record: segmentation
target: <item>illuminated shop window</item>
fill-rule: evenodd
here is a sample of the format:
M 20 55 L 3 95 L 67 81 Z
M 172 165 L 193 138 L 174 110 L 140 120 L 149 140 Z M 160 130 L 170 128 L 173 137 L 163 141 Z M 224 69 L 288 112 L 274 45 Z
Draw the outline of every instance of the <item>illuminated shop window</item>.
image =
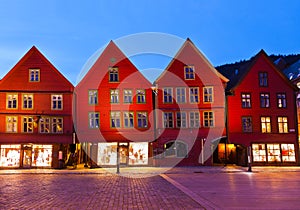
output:
M 98 147 L 97 164 L 100 165 L 116 165 L 117 159 L 117 143 L 98 143 Z
M 98 104 L 98 90 L 90 90 L 88 91 L 89 103 L 90 105 L 94 105 Z
M 176 127 L 179 128 L 186 128 L 187 126 L 187 117 L 186 112 L 176 112 Z
M 279 133 L 288 133 L 288 121 L 287 117 L 279 117 L 277 118 L 278 122 L 278 129 Z
M 211 111 L 204 111 L 203 114 L 203 126 L 206 127 L 213 127 L 214 125 L 214 113 Z
M 99 128 L 99 124 L 100 120 L 99 118 L 100 118 L 99 112 L 90 112 L 89 115 L 89 128 Z
M 282 161 L 285 162 L 294 162 L 296 161 L 295 150 L 294 144 L 281 144 L 282 157 Z
M 266 153 L 265 144 L 252 144 L 253 160 L 255 162 L 266 162 Z
M 136 143 L 138 142 L 133 142 L 129 144 L 129 165 L 147 165 L 148 163 L 148 142 L 142 142 Z
M 33 145 L 32 148 L 32 166 L 41 167 L 51 167 L 52 163 L 52 145 Z
M 40 69 L 29 69 L 29 81 L 32 82 L 39 82 L 40 80 Z
M 195 75 L 194 66 L 188 65 L 186 66 L 184 66 L 184 70 L 185 80 L 193 80 L 195 79 Z
M 277 104 L 278 108 L 285 108 L 287 107 L 286 94 L 284 93 L 281 93 L 277 94 Z
M 280 153 L 281 155 L 280 149 L 280 145 L 278 144 L 267 144 L 267 150 L 268 158 L 268 162 L 281 162 L 281 160 Z
M 123 113 L 124 127 L 127 128 L 133 128 L 134 126 L 134 113 L 132 112 L 125 112 Z
M 204 103 L 212 103 L 214 98 L 213 95 L 213 87 L 203 87 L 203 99 Z
M 147 128 L 148 126 L 148 119 L 147 115 L 148 116 L 147 112 L 137 112 L 137 118 L 138 128 Z
M 62 110 L 63 108 L 63 97 L 60 93 L 59 95 L 54 94 L 56 95 L 51 95 L 51 109 L 54 110 Z
M 271 133 L 271 121 L 270 117 L 261 117 L 261 129 L 262 133 Z
M 0 166 L 3 167 L 19 167 L 20 165 L 20 159 L 21 145 L 0 145 Z
M 7 103 L 6 104 L 6 108 L 9 109 L 17 109 L 18 107 L 18 94 L 7 94 L 6 99 Z
M 189 95 L 190 103 L 199 103 L 199 88 L 197 87 L 192 87 L 190 88 L 189 89 Z
M 186 88 L 180 87 L 178 88 L 176 88 L 176 102 L 179 103 L 186 103 Z
M 173 141 L 169 142 L 164 145 L 165 151 L 165 157 L 173 157 L 182 158 L 186 158 L 188 153 L 188 147 L 186 143 L 179 141 Z
M 163 102 L 166 103 L 172 103 L 173 101 L 173 89 L 171 88 L 163 88 Z
M 123 99 L 124 103 L 132 103 L 132 90 L 124 90 L 123 93 L 124 101 Z
M 24 109 L 33 109 L 33 94 L 22 94 L 22 99 L 23 97 L 22 104 L 23 102 L 22 107 Z
M 189 113 L 190 121 L 190 127 L 193 128 L 199 128 L 200 126 L 200 116 L 199 112 L 191 112 Z
M 33 117 L 22 117 L 22 124 L 23 124 L 22 128 L 22 132 L 27 133 L 32 133 L 33 131 Z
M 110 102 L 113 104 L 119 103 L 119 90 L 117 89 L 112 89 L 114 90 L 110 90 Z
M 17 131 L 18 123 L 17 116 L 7 116 L 6 119 L 6 132 L 16 133 Z
M 142 89 L 140 89 L 136 91 L 137 97 L 137 103 L 146 103 L 146 91 Z

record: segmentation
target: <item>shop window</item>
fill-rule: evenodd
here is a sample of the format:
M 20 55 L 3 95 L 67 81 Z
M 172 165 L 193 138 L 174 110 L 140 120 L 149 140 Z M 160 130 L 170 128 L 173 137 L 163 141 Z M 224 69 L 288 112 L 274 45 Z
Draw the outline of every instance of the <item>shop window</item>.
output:
M 20 159 L 21 145 L 0 145 L 0 166 L 3 167 L 19 167 L 20 165 Z
M 200 126 L 200 117 L 199 112 L 191 112 L 189 113 L 190 121 L 190 127 L 193 128 L 199 128 Z
M 52 163 L 52 145 L 33 145 L 32 148 L 32 166 L 41 167 L 51 167 Z
M 203 99 L 204 103 L 212 103 L 213 101 L 213 97 L 214 99 L 213 94 L 213 87 L 203 87 Z
M 89 90 L 88 93 L 89 101 L 89 105 L 94 105 L 98 104 L 98 90 Z
M 100 165 L 116 165 L 117 161 L 117 143 L 98 143 L 98 147 L 97 164 Z
M 129 165 L 147 165 L 148 163 L 148 143 L 146 142 L 142 142 L 136 143 L 138 142 L 131 142 L 129 146 Z
M 172 141 L 170 142 L 169 142 L 164 145 L 165 151 L 165 156 L 168 157 L 186 158 L 188 153 L 188 147 L 186 143 L 178 141 Z
M 252 149 L 253 161 L 256 162 L 266 162 L 266 153 L 265 144 L 252 144 Z
M 176 102 L 179 103 L 186 103 L 186 89 L 182 87 L 178 87 L 180 88 L 176 88 Z
M 280 149 L 280 145 L 278 144 L 267 144 L 268 161 L 269 162 L 281 162 L 281 160 L 280 153 L 281 155 Z
M 295 149 L 294 144 L 281 144 L 282 157 L 282 161 L 285 162 L 295 162 L 296 160 L 295 153 Z
M 141 90 L 137 90 L 136 94 L 137 92 L 137 103 L 146 103 L 146 94 L 145 90 L 139 89 Z
M 63 108 L 63 96 L 59 94 L 60 95 L 51 95 L 51 105 L 52 103 L 51 109 L 54 110 L 62 110 Z
M 190 88 L 189 89 L 189 95 L 190 103 L 199 103 L 199 88 L 197 87 L 192 87 Z

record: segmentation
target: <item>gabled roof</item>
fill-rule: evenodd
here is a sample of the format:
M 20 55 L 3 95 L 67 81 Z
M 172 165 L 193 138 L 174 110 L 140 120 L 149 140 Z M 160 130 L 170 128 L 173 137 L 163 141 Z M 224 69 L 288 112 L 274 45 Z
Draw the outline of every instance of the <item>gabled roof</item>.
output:
M 249 60 L 247 61 L 243 61 L 239 63 L 226 65 L 220 67 L 216 67 L 220 72 L 228 77 L 230 81 L 229 82 L 226 89 L 232 91 L 237 88 L 247 75 L 260 57 L 264 57 L 265 59 L 268 63 L 283 80 L 290 86 L 295 90 L 295 86 L 291 84 L 291 83 L 287 78 L 276 66 L 270 58 L 263 49 L 262 50 Z
M 188 47 L 192 47 L 194 51 L 198 54 L 199 58 L 202 59 L 212 72 L 214 72 L 219 78 L 225 82 L 228 82 L 229 80 L 214 68 L 214 67 L 208 60 L 200 51 L 188 37 L 185 42 L 184 42 L 182 46 L 178 51 L 174 57 L 163 72 L 161 74 L 154 82 L 155 85 L 164 75 L 165 75 L 168 70 L 172 65 L 178 58 L 182 53 L 183 50 Z
M 51 78 L 47 78 L 42 75 L 41 76 L 42 80 L 41 83 L 35 83 L 35 87 L 31 86 L 37 90 L 41 90 L 40 85 L 43 81 L 43 88 L 50 90 L 56 90 L 56 86 L 55 83 L 59 83 L 63 89 L 60 91 L 73 91 L 73 85 L 64 77 L 60 71 L 58 71 L 54 65 L 34 46 L 16 63 L 16 64 L 2 79 L 0 83 L 0 90 L 6 90 L 9 86 L 9 90 L 14 89 L 18 90 L 22 90 L 27 88 L 26 83 L 28 83 L 29 77 L 24 75 L 28 75 L 28 68 L 41 68 L 41 75 L 44 69 L 46 68 Z M 15 85 L 11 85 L 13 81 Z M 16 86 L 19 85 L 20 89 Z M 49 83 L 46 86 L 45 83 Z M 32 90 L 29 87 L 28 90 Z
M 293 80 L 299 77 L 300 77 L 300 58 L 299 60 L 291 65 L 287 68 L 283 70 L 284 74 L 291 80 Z

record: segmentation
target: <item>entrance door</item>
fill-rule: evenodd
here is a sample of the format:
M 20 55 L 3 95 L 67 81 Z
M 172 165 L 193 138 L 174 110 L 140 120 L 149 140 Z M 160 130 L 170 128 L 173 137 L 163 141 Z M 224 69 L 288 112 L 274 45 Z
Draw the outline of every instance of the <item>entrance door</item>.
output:
M 32 147 L 30 146 L 24 146 L 23 155 L 23 168 L 31 168 L 32 160 Z
M 128 161 L 128 143 L 124 143 L 123 145 L 122 142 L 119 146 L 120 162 L 121 165 L 127 165 Z

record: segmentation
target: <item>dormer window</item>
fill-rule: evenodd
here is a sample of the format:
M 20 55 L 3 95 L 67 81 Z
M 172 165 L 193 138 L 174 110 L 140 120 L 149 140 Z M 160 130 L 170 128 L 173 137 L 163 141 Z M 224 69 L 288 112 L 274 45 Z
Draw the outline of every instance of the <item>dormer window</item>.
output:
M 185 80 L 193 80 L 195 79 L 195 75 L 194 66 L 188 65 L 186 66 L 184 66 L 184 70 Z
M 39 82 L 40 80 L 40 69 L 29 69 L 29 81 L 32 82 Z

